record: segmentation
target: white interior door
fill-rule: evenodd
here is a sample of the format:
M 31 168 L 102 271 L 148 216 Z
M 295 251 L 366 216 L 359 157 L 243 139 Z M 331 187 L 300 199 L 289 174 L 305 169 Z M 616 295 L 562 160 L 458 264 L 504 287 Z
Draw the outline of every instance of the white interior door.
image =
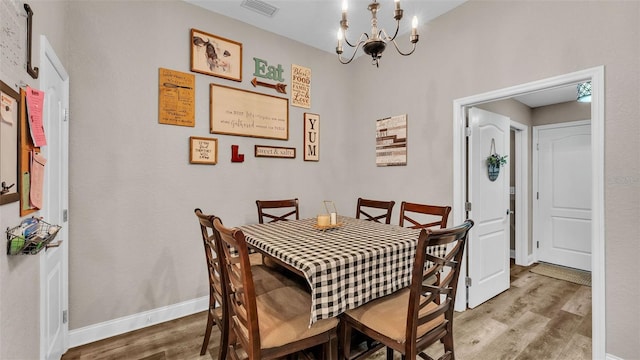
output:
M 467 216 L 475 221 L 475 225 L 470 234 L 468 249 L 468 276 L 471 281 L 468 291 L 468 307 L 473 308 L 508 289 L 510 285 L 510 252 L 509 209 L 510 161 L 503 165 L 497 178 L 493 182 L 489 179 L 486 159 L 491 154 L 492 140 L 495 145 L 495 152 L 501 155 L 508 155 L 510 150 L 510 119 L 505 116 L 472 107 L 469 111 L 470 133 L 468 147 L 470 151 L 468 156 L 469 160 L 468 199 L 471 203 L 471 210 Z
M 534 238 L 537 242 L 538 248 L 537 252 L 538 260 L 590 271 L 591 267 L 591 121 L 582 121 L 534 127 L 534 138 L 537 134 L 537 162 L 534 157 L 534 170 L 537 166 L 536 178 L 538 186 L 535 217 Z
M 61 241 L 60 246 L 47 249 L 41 253 L 40 274 L 40 301 L 41 305 L 40 328 L 40 352 L 43 359 L 60 359 L 68 347 L 68 323 L 67 319 L 68 299 L 68 225 L 65 212 L 68 207 L 68 123 L 67 118 L 69 99 L 69 79 L 65 70 L 45 37 L 41 35 L 41 46 L 40 87 L 45 93 L 43 120 L 48 145 L 42 147 L 42 153 L 46 159 L 43 205 L 42 215 L 45 221 L 62 226 L 54 242 Z

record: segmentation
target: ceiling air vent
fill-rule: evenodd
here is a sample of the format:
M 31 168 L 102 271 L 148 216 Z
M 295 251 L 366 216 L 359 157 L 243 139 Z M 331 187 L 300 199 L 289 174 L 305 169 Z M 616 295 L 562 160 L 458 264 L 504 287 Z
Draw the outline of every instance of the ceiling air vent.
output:
M 279 9 L 276 7 L 264 1 L 258 0 L 243 0 L 241 4 L 242 7 L 246 8 L 261 14 L 268 17 L 273 17 Z

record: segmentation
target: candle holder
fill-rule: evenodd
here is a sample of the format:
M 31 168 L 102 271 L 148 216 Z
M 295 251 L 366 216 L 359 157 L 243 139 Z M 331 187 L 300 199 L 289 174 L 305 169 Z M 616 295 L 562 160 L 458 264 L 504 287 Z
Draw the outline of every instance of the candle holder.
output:
M 324 208 L 326 212 L 318 215 L 317 218 L 317 222 L 315 226 L 317 229 L 324 230 L 336 228 L 342 226 L 342 222 L 338 222 L 338 217 L 337 210 L 333 201 L 328 201 L 323 201 Z

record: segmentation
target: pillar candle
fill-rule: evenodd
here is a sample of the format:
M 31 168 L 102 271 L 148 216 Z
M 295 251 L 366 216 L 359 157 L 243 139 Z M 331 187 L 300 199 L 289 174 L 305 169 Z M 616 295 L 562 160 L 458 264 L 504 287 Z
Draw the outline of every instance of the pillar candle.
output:
M 320 226 L 329 226 L 330 224 L 330 215 L 326 214 L 321 214 L 323 215 L 318 215 L 317 220 L 317 225 Z

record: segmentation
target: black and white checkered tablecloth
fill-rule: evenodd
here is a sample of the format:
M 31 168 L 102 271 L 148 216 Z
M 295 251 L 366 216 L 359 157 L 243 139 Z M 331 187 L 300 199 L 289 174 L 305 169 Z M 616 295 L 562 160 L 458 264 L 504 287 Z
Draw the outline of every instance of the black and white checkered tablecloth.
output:
M 343 224 L 339 228 L 322 231 L 315 228 L 316 218 L 309 219 L 240 226 L 249 244 L 303 272 L 310 285 L 312 293 L 312 304 L 310 324 L 318 320 L 337 316 L 346 310 L 355 308 L 369 301 L 392 293 L 409 285 L 411 281 L 411 274 L 419 230 L 405 228 L 346 217 L 339 217 L 338 222 Z

